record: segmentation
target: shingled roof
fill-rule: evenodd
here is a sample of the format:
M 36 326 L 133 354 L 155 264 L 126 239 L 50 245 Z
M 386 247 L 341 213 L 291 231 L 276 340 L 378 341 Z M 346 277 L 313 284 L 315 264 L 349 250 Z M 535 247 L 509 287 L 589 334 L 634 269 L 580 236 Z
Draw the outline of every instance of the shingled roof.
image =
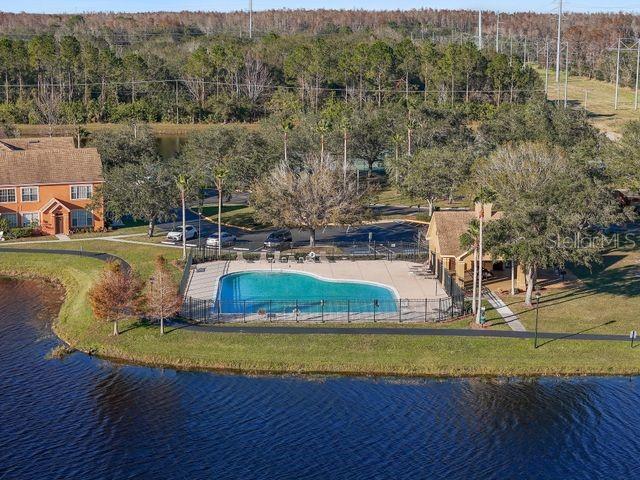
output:
M 0 186 L 39 185 L 52 184 L 103 182 L 102 167 L 100 156 L 95 148 L 74 149 L 33 149 L 9 151 L 0 150 Z
M 74 139 L 71 137 L 43 137 L 39 138 L 8 138 L 0 139 L 0 152 L 5 151 L 38 150 L 65 149 L 75 149 Z
M 457 258 L 466 253 L 468 250 L 463 248 L 460 243 L 460 236 L 468 231 L 469 226 L 472 220 L 477 217 L 476 211 L 437 211 L 433 213 L 430 222 L 430 229 L 432 224 L 436 227 L 440 256 L 453 256 Z M 503 217 L 503 212 L 494 212 L 491 217 L 485 220 L 494 220 Z

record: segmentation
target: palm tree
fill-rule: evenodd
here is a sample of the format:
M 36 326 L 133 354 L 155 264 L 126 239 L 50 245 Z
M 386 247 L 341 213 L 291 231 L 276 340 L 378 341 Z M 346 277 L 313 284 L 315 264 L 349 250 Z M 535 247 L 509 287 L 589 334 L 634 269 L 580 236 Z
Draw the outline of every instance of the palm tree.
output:
M 407 153 L 410 157 L 412 154 L 412 132 L 419 127 L 419 123 L 415 120 L 410 118 L 407 122 Z
M 465 249 L 473 249 L 473 276 L 472 299 L 472 311 L 475 315 L 477 307 L 477 301 L 476 297 L 477 293 L 478 266 L 479 234 L 479 223 L 478 219 L 473 219 L 470 223 L 467 231 L 460 236 L 460 245 Z
M 480 324 L 482 308 L 482 269 L 483 247 L 483 235 L 484 213 L 484 205 L 493 201 L 494 193 L 486 189 L 481 187 L 478 195 L 475 199 L 475 203 L 480 205 L 479 224 L 479 233 L 478 235 L 479 239 L 478 256 L 480 264 L 480 273 L 478 276 L 478 289 L 477 293 L 478 297 L 476 316 L 476 323 Z
M 399 178 L 399 149 L 401 144 L 403 140 L 403 136 L 399 133 L 395 133 L 391 139 L 395 147 L 395 164 L 393 169 L 395 173 L 395 182 L 398 186 Z
M 214 167 L 213 175 L 216 187 L 218 191 L 218 250 L 217 248 L 218 259 L 221 255 L 221 245 L 222 241 L 221 234 L 221 225 L 222 203 L 223 185 L 225 180 L 229 173 L 229 169 L 222 165 L 218 165 Z
M 340 120 L 340 128 L 343 133 L 343 186 L 346 186 L 347 178 L 347 164 L 348 166 L 347 151 L 348 131 L 350 124 L 349 119 L 344 115 Z
M 186 203 L 185 199 L 189 181 L 185 174 L 179 174 L 176 181 L 181 196 L 182 216 L 182 248 L 183 252 L 182 259 L 185 260 L 186 258 Z
M 281 123 L 281 127 L 283 131 L 284 147 L 284 161 L 287 162 L 288 160 L 288 133 L 293 130 L 294 126 L 293 122 L 290 117 L 285 117 Z
M 320 136 L 320 158 L 322 162 L 324 159 L 325 135 L 330 132 L 330 122 L 325 119 L 320 119 L 317 124 L 316 129 Z

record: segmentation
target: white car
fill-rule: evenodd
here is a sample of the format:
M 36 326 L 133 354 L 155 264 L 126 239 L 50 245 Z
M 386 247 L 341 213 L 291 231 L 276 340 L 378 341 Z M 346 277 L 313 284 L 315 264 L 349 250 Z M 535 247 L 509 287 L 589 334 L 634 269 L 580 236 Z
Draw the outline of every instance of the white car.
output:
M 170 231 L 166 236 L 167 240 L 177 242 L 182 241 L 183 229 L 181 226 L 179 226 Z M 198 237 L 198 233 L 197 229 L 193 226 L 187 225 L 184 230 L 186 240 L 190 240 Z
M 228 232 L 222 231 L 220 236 L 221 240 L 219 241 L 218 237 L 218 233 L 214 233 L 209 236 L 206 240 L 206 245 L 212 247 L 218 247 L 219 243 L 221 247 L 231 246 L 236 242 L 237 238 L 236 236 Z

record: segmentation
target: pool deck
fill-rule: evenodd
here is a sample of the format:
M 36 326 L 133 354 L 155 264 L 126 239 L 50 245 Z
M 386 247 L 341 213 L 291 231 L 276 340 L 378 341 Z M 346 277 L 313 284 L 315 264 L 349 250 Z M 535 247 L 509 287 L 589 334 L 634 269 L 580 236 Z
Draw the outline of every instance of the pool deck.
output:
M 313 263 L 309 262 L 301 263 L 270 263 L 263 260 L 251 263 L 243 261 L 222 261 L 210 262 L 196 265 L 192 270 L 186 293 L 193 298 L 213 300 L 217 291 L 218 281 L 221 276 L 231 273 L 247 271 L 295 271 L 306 272 L 330 279 L 359 280 L 380 283 L 395 288 L 400 298 L 409 299 L 446 298 L 446 293 L 437 280 L 417 275 L 411 271 L 411 267 L 421 266 L 420 264 L 403 261 L 371 260 L 345 261 Z

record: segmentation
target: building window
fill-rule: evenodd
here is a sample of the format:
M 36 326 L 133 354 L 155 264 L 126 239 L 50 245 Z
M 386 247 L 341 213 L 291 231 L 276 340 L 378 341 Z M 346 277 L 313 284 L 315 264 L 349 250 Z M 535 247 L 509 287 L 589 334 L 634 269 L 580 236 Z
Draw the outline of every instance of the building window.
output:
M 87 210 L 81 209 L 71 210 L 71 227 L 76 228 L 91 227 L 93 224 L 93 217 L 92 212 Z
M 39 213 L 37 212 L 30 212 L 28 213 L 22 213 L 22 225 L 23 227 L 30 226 L 34 227 L 39 225 Z
M 16 213 L 2 213 L 1 215 L 0 213 L 0 218 L 5 219 L 7 220 L 10 228 L 13 228 L 18 226 L 18 218 Z
M 3 188 L 1 189 L 0 190 L 0 203 L 12 203 L 16 202 L 16 193 L 15 188 Z
M 74 200 L 90 199 L 92 195 L 92 185 L 75 185 L 71 187 L 71 199 Z
M 23 187 L 21 190 L 21 196 L 22 202 L 37 202 L 39 197 L 39 194 L 38 187 Z

